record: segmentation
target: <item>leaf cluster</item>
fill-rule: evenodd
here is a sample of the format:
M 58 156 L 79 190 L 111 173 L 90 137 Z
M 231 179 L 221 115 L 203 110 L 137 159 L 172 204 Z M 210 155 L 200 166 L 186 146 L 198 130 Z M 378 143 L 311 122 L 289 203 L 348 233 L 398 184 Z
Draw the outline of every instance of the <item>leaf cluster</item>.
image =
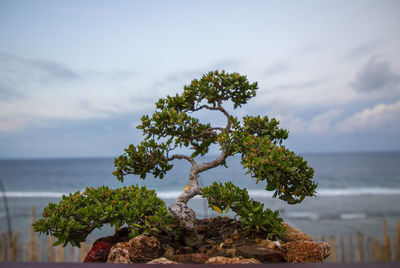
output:
M 241 163 L 248 170 L 247 172 L 257 179 L 256 183 L 263 181 L 267 182 L 266 191 L 275 191 L 273 197 L 278 197 L 290 204 L 294 204 L 302 202 L 306 196 L 314 196 L 317 185 L 312 179 L 314 171 L 301 156 L 298 156 L 293 152 L 289 150 L 284 146 L 279 146 L 266 137 L 258 137 L 253 135 L 249 135 L 242 140 L 242 159 Z
M 269 209 L 264 209 L 264 204 L 261 203 L 250 198 L 246 189 L 242 189 L 236 186 L 231 181 L 224 184 L 215 182 L 213 184 L 202 189 L 202 196 L 208 200 L 209 207 L 222 214 L 222 211 L 227 212 L 230 210 L 234 211 L 243 223 L 246 229 L 254 229 L 258 231 L 263 231 L 268 232 L 268 238 L 277 238 L 285 231 L 285 227 L 281 224 L 283 220 L 279 216 L 279 211 L 272 211 Z
M 263 117 L 257 116 L 256 117 L 250 116 L 245 116 L 243 119 L 243 131 L 248 135 L 253 135 L 259 137 L 267 137 L 276 144 L 277 143 L 281 144 L 283 140 L 288 139 L 288 131 L 284 129 L 279 128 L 279 122 L 275 118 L 269 119 L 268 116 Z
M 235 73 L 230 73 L 215 71 L 203 75 L 201 79 L 194 79 L 189 85 L 184 87 L 184 96 L 187 107 L 191 110 L 194 110 L 205 101 L 208 104 L 215 107 L 225 101 L 232 101 L 234 108 L 241 107 L 241 105 L 246 104 L 248 100 L 255 96 L 258 87 L 257 82 L 249 83 L 246 76 Z
M 167 171 L 171 169 L 174 165 L 169 164 L 168 160 L 165 155 L 165 153 L 168 149 L 168 145 L 163 143 L 158 143 L 153 139 L 142 141 L 139 145 L 135 146 L 131 144 L 126 150 L 125 148 L 125 153 L 114 160 L 114 165 L 117 169 L 113 171 L 113 175 L 115 175 L 119 181 L 123 181 L 125 175 L 130 174 L 139 174 L 141 179 L 145 179 L 147 174 L 150 173 L 155 177 L 163 178 Z
M 105 224 L 109 224 L 117 230 L 124 226 L 130 227 L 130 237 L 134 237 L 142 233 L 158 232 L 164 229 L 169 229 L 169 226 L 173 221 L 164 202 L 156 196 L 154 191 L 145 187 L 133 186 L 114 189 L 110 189 L 106 186 L 102 186 L 96 189 L 92 188 L 87 188 L 83 193 L 77 192 L 67 195 L 63 195 L 62 200 L 57 204 L 53 203 L 49 203 L 42 213 L 42 218 L 33 223 L 33 227 L 36 232 L 50 234 L 57 238 L 55 245 L 63 244 L 65 246 L 69 243 L 74 246 L 80 247 L 80 242 L 85 241 L 86 237 L 95 229 L 100 228 Z
M 144 135 L 146 135 L 146 140 L 154 138 L 160 139 L 163 138 L 167 138 L 167 143 L 170 149 L 178 147 L 190 147 L 195 150 L 198 154 L 205 155 L 208 151 L 209 144 L 215 143 L 216 137 L 210 132 L 211 128 L 210 124 L 201 124 L 198 119 L 193 117 L 188 114 L 188 111 L 182 110 L 173 107 L 165 108 L 159 103 L 169 102 L 169 106 L 177 105 L 174 101 L 182 99 L 178 95 L 173 98 L 168 96 L 166 99 L 160 99 L 156 107 L 162 107 L 156 110 L 150 118 L 147 114 L 141 118 L 142 124 L 136 127 L 143 130 Z

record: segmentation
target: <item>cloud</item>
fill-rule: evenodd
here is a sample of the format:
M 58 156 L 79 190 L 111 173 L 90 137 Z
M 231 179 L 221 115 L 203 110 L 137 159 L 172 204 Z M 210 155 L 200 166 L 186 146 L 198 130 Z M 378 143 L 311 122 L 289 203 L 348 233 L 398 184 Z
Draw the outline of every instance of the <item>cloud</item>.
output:
M 323 79 L 317 79 L 319 80 L 314 80 L 305 82 L 291 83 L 277 85 L 275 88 L 280 90 L 285 89 L 297 89 L 295 90 L 302 89 L 306 89 L 315 87 L 319 85 L 323 82 Z
M 77 71 L 54 62 L 35 59 L 29 59 L 0 52 L 0 131 L 14 131 L 28 126 L 45 124 L 54 119 L 81 120 L 100 118 L 108 118 L 116 114 L 126 113 L 144 110 L 152 106 L 157 97 L 156 92 L 145 90 L 147 80 L 136 73 L 119 70 L 112 70 L 108 72 L 95 70 Z
M 334 120 L 338 118 L 338 116 L 342 113 L 338 110 L 334 109 L 319 115 L 313 118 L 308 127 L 308 131 L 311 133 L 318 134 L 322 134 L 327 133 L 331 130 Z
M 347 56 L 349 59 L 353 59 L 358 58 L 372 54 L 376 52 L 378 48 L 382 46 L 383 42 L 382 40 L 375 40 L 370 42 L 362 44 L 351 49 Z
M 348 118 L 341 122 L 336 125 L 336 131 L 344 133 L 351 133 L 367 131 L 375 131 L 379 132 L 390 131 L 394 131 L 396 132 L 400 131 L 400 100 L 396 102 L 389 104 L 381 103 L 374 106 L 374 107 L 365 109 L 360 112 L 354 114 Z
M 387 91 L 395 90 L 400 81 L 400 76 L 394 73 L 391 69 L 390 64 L 386 61 L 381 60 L 376 57 L 372 57 L 366 64 L 363 68 L 357 75 L 354 81 L 350 82 L 350 86 L 354 89 L 361 92 Z
M 9 86 L 4 83 L 3 82 L 2 84 L 0 80 L 0 100 L 6 100 L 6 101 L 14 99 L 18 99 L 22 97 L 23 96 L 22 93 L 16 91 L 12 89 L 13 88 Z
M 1 52 L 0 53 L 0 100 L 20 98 L 30 93 L 30 91 L 40 88 L 46 85 L 63 82 L 63 83 L 80 79 L 80 76 L 72 70 L 58 63 L 48 61 L 24 58 Z

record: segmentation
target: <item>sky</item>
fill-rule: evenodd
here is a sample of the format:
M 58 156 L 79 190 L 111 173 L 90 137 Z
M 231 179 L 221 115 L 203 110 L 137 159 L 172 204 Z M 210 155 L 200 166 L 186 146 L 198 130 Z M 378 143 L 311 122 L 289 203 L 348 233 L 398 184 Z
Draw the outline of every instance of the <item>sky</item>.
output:
M 400 1 L 379 0 L 345 1 L 173 1 L 89 1 L 43 1 L 1 0 L 0 5 L 0 158 L 106 157 L 120 155 L 129 144 L 140 142 L 144 137 L 135 127 L 143 114 L 151 114 L 158 99 L 181 92 L 190 81 L 211 70 L 224 70 L 247 75 L 250 82 L 258 81 L 259 86 L 258 95 L 234 114 L 238 116 L 257 115 L 275 117 L 290 134 L 285 144 L 296 152 L 359 152 L 400 150 Z

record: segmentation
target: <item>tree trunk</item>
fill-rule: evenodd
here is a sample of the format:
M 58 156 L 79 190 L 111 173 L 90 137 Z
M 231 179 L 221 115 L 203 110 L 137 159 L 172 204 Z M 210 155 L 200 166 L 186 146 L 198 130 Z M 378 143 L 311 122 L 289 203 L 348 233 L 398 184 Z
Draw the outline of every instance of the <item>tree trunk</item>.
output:
M 193 247 L 198 246 L 200 242 L 198 236 L 196 222 L 196 218 L 194 210 L 188 207 L 187 204 L 188 201 L 195 196 L 201 194 L 201 189 L 198 182 L 197 178 L 199 173 L 204 171 L 215 167 L 223 163 L 227 156 L 224 150 L 215 160 L 199 165 L 192 158 L 185 156 L 179 155 L 175 155 L 174 158 L 185 159 L 190 161 L 192 165 L 190 172 L 189 180 L 189 184 L 186 185 L 183 192 L 179 195 L 175 203 L 170 206 L 169 209 L 171 213 L 183 226 L 185 230 L 184 233 L 184 243 L 188 246 Z
M 183 225 L 184 229 L 184 242 L 187 246 L 194 247 L 199 244 L 199 240 L 196 227 L 196 218 L 194 210 L 187 206 L 187 202 L 193 197 L 200 194 L 200 188 L 197 179 L 197 172 L 196 172 L 198 165 L 192 167 L 190 177 L 189 184 L 185 186 L 184 191 L 178 197 L 175 203 L 170 206 L 169 209 L 176 219 Z

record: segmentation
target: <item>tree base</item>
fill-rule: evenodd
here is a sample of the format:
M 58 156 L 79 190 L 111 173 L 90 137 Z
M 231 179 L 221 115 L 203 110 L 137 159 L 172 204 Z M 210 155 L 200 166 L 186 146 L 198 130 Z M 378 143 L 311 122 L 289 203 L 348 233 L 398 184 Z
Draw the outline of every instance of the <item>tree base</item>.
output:
M 180 240 L 176 240 L 173 234 L 167 233 L 163 233 L 159 234 L 155 237 L 142 235 L 133 239 L 128 242 L 121 242 L 112 247 L 111 251 L 108 256 L 108 262 L 118 259 L 120 263 L 145 263 L 163 257 L 160 261 L 172 261 L 178 263 L 218 263 L 248 263 L 289 262 L 322 262 L 330 253 L 330 249 L 328 244 L 324 242 L 315 242 L 307 235 L 288 226 L 286 234 L 281 240 L 277 241 L 266 240 L 268 233 L 254 230 L 244 230 L 241 222 L 227 217 L 218 217 L 200 220 L 196 220 L 199 243 L 193 247 L 187 246 L 183 240 L 191 234 L 187 234 Z M 124 258 L 116 258 L 117 250 L 124 253 Z M 141 256 L 151 256 L 146 259 Z M 155 243 L 156 239 L 160 243 Z M 101 261 L 106 262 L 105 258 Z M 93 249 L 97 246 L 94 244 Z

